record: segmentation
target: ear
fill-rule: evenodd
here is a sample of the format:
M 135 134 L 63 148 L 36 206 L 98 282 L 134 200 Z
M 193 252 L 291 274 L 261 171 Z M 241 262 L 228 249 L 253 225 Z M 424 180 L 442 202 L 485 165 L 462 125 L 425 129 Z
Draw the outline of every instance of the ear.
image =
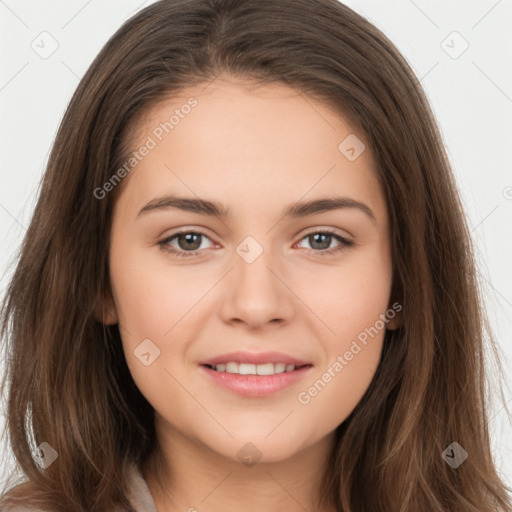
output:
M 403 322 L 403 308 L 402 304 L 397 301 L 391 302 L 390 300 L 390 306 L 388 309 L 388 314 L 387 315 L 389 319 L 386 326 L 386 330 L 395 330 L 402 326 Z M 394 316 L 392 319 L 393 313 L 394 311 Z
M 96 303 L 94 311 L 95 318 L 100 322 L 106 325 L 113 325 L 118 323 L 118 317 L 114 299 L 113 298 L 110 286 L 108 285 L 102 295 Z
M 401 298 L 403 295 L 401 292 L 401 287 L 398 283 L 398 277 L 396 277 L 394 281 L 388 306 L 387 315 L 389 319 L 386 326 L 386 330 L 395 330 L 402 326 L 403 322 L 404 315 L 403 308 L 403 304 Z

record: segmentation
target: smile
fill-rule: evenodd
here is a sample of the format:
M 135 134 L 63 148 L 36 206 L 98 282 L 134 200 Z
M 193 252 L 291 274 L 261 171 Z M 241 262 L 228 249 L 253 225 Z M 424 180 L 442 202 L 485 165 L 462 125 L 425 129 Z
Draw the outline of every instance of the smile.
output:
M 278 363 L 255 364 L 245 363 L 229 362 L 225 364 L 221 363 L 213 366 L 209 365 L 213 369 L 219 372 L 235 373 L 242 375 L 271 375 L 279 373 L 289 372 L 295 370 L 296 366 L 294 364 Z
M 231 392 L 246 397 L 263 397 L 272 395 L 293 385 L 310 373 L 313 366 L 310 364 L 298 366 L 291 364 L 280 363 L 252 364 L 246 363 L 228 362 L 215 365 L 200 365 L 200 370 L 205 372 L 210 381 Z

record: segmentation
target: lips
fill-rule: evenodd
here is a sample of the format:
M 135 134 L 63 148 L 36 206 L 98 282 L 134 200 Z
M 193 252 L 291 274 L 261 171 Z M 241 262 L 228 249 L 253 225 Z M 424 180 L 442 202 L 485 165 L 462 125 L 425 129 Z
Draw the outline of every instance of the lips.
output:
M 309 376 L 313 370 L 313 365 L 305 365 L 290 371 L 268 375 L 241 374 L 224 371 L 217 371 L 206 365 L 200 365 L 199 368 L 200 373 L 209 379 L 209 383 L 213 383 L 219 386 L 219 388 L 228 391 L 233 394 L 248 398 L 260 398 L 269 397 L 279 392 L 283 392 L 287 389 L 291 389 Z
M 200 372 L 212 382 L 224 389 L 243 397 L 261 398 L 273 395 L 278 392 L 294 386 L 313 371 L 313 364 L 305 360 L 280 352 L 268 352 L 254 353 L 246 351 L 236 351 L 203 360 L 199 365 Z
M 213 367 L 219 364 L 226 364 L 231 362 L 242 363 L 257 365 L 261 365 L 269 363 L 277 364 L 282 363 L 286 365 L 294 365 L 296 368 L 312 364 L 306 360 L 299 359 L 284 353 L 276 352 L 271 352 L 253 353 L 245 351 L 236 351 L 234 352 L 226 353 L 212 358 L 206 359 L 200 362 L 201 365 Z

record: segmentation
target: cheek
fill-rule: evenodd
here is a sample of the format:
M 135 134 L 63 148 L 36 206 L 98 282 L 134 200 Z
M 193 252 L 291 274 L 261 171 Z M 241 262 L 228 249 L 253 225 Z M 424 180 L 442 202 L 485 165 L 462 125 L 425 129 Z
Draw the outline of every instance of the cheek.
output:
M 383 333 L 378 333 L 367 346 L 357 341 L 347 350 L 333 355 L 326 366 L 320 369 L 317 373 L 297 395 L 298 412 L 301 417 L 312 424 L 313 431 L 330 432 L 342 423 L 353 411 L 361 400 L 370 385 L 379 362 L 382 347 Z M 321 425 L 317 422 L 321 417 Z
M 374 249 L 350 255 L 340 265 L 307 275 L 302 274 L 294 282 L 293 288 L 311 312 L 308 316 L 317 323 L 317 331 L 328 346 L 342 351 L 347 342 L 374 325 L 387 310 L 389 302 L 392 281 L 391 262 L 382 256 L 379 251 Z M 379 321 L 378 326 L 383 327 Z
M 297 401 L 302 410 L 303 417 L 314 423 L 316 418 L 322 418 L 322 430 L 334 429 L 347 418 L 361 400 L 370 385 L 379 364 L 382 351 L 385 332 L 385 324 L 379 316 L 386 314 L 387 294 L 368 288 L 359 290 L 359 296 L 349 294 L 337 297 L 336 305 L 326 317 L 330 328 L 333 332 L 325 330 L 326 334 L 321 337 L 325 357 L 310 380 L 304 384 L 297 396 Z
M 123 251 L 123 246 L 119 245 L 117 249 L 112 249 L 111 264 L 111 275 L 117 310 L 121 324 L 131 337 L 138 338 L 155 338 L 163 341 L 169 338 L 172 334 L 174 327 L 187 312 L 193 309 L 193 307 L 208 290 L 209 280 L 195 277 L 195 273 L 181 269 L 178 265 L 171 273 L 164 251 L 156 257 L 141 256 L 143 251 Z M 156 247 L 154 251 L 161 251 Z
M 300 391 L 297 397 L 304 418 L 323 418 L 323 428 L 335 428 L 346 419 L 357 405 L 369 387 L 380 361 L 386 325 L 381 316 L 387 312 L 391 283 L 391 271 L 390 264 L 387 260 L 369 255 L 368 259 L 360 259 L 359 263 L 336 269 L 330 274 L 318 275 L 314 287 L 303 291 L 303 297 L 307 297 L 307 304 L 321 322 L 321 340 L 325 358 L 318 370 Z
M 292 400 L 298 415 L 287 427 L 290 438 L 299 439 L 305 435 L 318 438 L 335 429 L 353 410 L 367 389 L 379 362 L 384 332 L 369 331 L 386 309 L 388 303 L 391 280 L 389 263 L 375 252 L 361 252 L 343 265 L 319 268 L 313 265 L 303 266 L 284 278 L 300 301 L 290 297 L 289 301 L 298 304 L 296 320 L 304 331 L 313 334 L 322 358 L 317 371 Z M 200 329 L 211 300 L 211 288 L 218 279 L 211 267 L 198 265 L 194 268 L 176 265 L 172 270 L 164 255 L 149 260 L 140 257 L 142 252 L 119 246 L 111 248 L 111 275 L 122 332 L 123 346 L 130 371 L 137 386 L 150 403 L 172 424 L 188 429 L 204 416 L 204 412 L 180 386 L 179 382 L 187 382 L 188 370 L 179 366 L 186 360 L 187 340 L 193 337 L 194 329 Z M 133 354 L 138 345 L 148 337 L 160 349 L 160 355 L 147 367 Z M 254 417 L 226 412 L 224 420 L 236 431 L 244 431 L 254 424 Z M 268 420 L 274 424 L 280 413 Z M 211 404 L 218 398 L 212 393 Z M 208 395 L 209 391 L 200 389 L 201 393 Z
M 171 376 L 183 382 L 185 369 L 181 365 L 185 359 L 190 326 L 200 325 L 201 320 L 198 316 L 201 311 L 199 304 L 206 304 L 205 297 L 211 287 L 212 278 L 207 275 L 201 276 L 196 272 L 177 266 L 171 271 L 164 254 L 155 258 L 141 257 L 142 251 L 132 250 L 125 244 L 112 244 L 110 270 L 123 347 L 128 367 L 136 385 L 155 409 L 168 407 L 170 397 L 181 406 L 177 410 L 185 411 L 190 404 L 187 400 L 180 401 L 180 386 Z M 166 392 L 162 393 L 164 385 Z

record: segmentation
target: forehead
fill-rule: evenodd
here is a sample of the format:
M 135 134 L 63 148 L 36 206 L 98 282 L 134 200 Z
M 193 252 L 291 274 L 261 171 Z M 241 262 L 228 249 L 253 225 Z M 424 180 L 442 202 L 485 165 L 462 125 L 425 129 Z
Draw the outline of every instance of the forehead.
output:
M 364 136 L 355 130 L 342 115 L 329 106 L 283 84 L 274 83 L 259 86 L 249 81 L 222 77 L 213 81 L 187 88 L 149 109 L 134 127 L 130 138 L 129 151 L 136 151 L 148 143 L 152 148 L 134 167 L 130 175 L 129 198 L 139 203 L 161 192 L 179 192 L 202 197 L 216 197 L 222 199 L 227 195 L 260 209 L 270 200 L 290 202 L 308 196 L 335 192 L 357 196 L 373 203 L 377 210 L 385 207 L 376 174 L 374 161 L 369 148 L 363 150 Z M 363 152 L 355 159 L 348 159 L 346 152 L 346 140 L 361 144 L 356 149 Z

